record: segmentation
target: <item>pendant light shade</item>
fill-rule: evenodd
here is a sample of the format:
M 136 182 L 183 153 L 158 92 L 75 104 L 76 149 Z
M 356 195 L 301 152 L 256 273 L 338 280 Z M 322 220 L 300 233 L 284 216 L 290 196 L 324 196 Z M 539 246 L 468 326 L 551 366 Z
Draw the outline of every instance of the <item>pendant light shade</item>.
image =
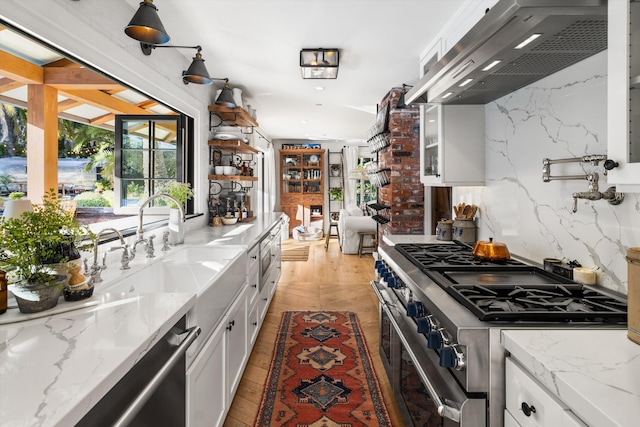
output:
M 233 97 L 233 93 L 228 83 L 226 81 L 220 94 L 215 102 L 216 105 L 219 105 L 232 108 L 236 107 L 235 101 Z
M 125 33 L 130 37 L 143 43 L 158 45 L 168 43 L 170 38 L 163 26 L 158 15 L 156 6 L 153 4 L 153 0 L 145 0 L 141 2 L 137 11 L 129 23 L 125 28 Z
M 191 64 L 187 70 L 183 72 L 183 82 L 186 84 L 191 83 L 207 85 L 211 85 L 212 81 L 206 68 L 203 61 L 201 53 L 199 48 L 197 52 L 193 59 Z

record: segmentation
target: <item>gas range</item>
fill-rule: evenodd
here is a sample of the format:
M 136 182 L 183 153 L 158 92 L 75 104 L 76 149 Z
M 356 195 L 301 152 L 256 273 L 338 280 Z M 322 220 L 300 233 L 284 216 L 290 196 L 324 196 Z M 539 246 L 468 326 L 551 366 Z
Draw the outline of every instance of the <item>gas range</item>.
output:
M 626 328 L 626 299 L 622 296 L 595 287 L 578 284 L 519 259 L 497 262 L 479 260 L 472 255 L 472 247 L 457 242 L 449 244 L 398 244 L 394 247 L 381 245 L 378 250 L 380 257 L 375 266 L 378 279 L 371 283 L 381 303 L 381 330 L 388 319 L 401 348 L 406 349 L 408 355 L 399 356 L 400 363 L 410 355 L 419 377 L 431 396 L 445 425 L 480 426 L 502 426 L 504 405 L 504 364 L 505 352 L 500 342 L 501 330 L 517 328 Z M 388 375 L 397 377 L 389 350 L 384 357 L 382 340 L 381 351 Z M 396 393 L 397 399 L 409 402 L 414 399 Z M 397 389 L 406 390 L 408 385 L 403 383 Z M 416 408 L 410 408 L 405 413 L 414 414 Z
M 492 261 L 479 259 L 474 256 L 470 247 L 458 241 L 453 244 L 397 244 L 395 249 L 428 276 L 480 319 L 484 321 L 560 322 L 585 323 L 626 323 L 626 299 L 606 292 L 594 287 L 585 286 L 513 258 L 502 261 Z

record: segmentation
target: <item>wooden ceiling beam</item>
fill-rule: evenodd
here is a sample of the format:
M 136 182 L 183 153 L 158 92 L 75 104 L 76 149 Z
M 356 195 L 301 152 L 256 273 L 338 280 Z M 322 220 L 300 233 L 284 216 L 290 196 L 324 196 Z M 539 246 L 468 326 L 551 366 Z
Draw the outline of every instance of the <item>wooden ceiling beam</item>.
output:
M 149 112 L 145 110 L 118 99 L 98 90 L 60 90 L 63 95 L 108 111 L 115 114 L 149 114 Z
M 58 103 L 58 112 L 60 112 L 83 105 L 83 102 L 79 101 L 75 99 L 67 99 Z
M 24 86 L 24 83 L 18 82 L 8 78 L 0 78 L 0 93 L 6 92 Z
M 44 84 L 55 87 L 59 90 L 72 89 L 85 89 L 89 88 L 99 90 L 117 89 L 122 86 L 105 77 L 85 68 L 73 68 L 47 67 L 44 68 Z
M 23 59 L 0 50 L 0 74 L 15 81 L 25 84 L 43 84 L 44 80 L 44 70 L 39 66 Z
M 60 59 L 46 64 L 46 67 L 50 67 L 69 68 L 79 68 L 82 66 L 81 65 L 70 60 L 66 58 L 62 58 Z
M 111 113 L 90 119 L 89 120 L 89 124 L 97 126 L 105 123 L 115 119 L 115 114 Z

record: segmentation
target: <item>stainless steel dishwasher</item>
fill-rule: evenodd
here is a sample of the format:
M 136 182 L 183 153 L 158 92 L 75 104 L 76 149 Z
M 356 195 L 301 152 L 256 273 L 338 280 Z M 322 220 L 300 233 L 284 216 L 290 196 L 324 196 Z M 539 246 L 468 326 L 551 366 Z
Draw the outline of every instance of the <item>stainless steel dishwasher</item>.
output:
M 186 426 L 186 417 L 185 352 L 201 331 L 198 326 L 185 330 L 186 319 L 183 317 L 93 408 L 80 421 L 76 426 L 125 426 L 129 425 L 138 427 L 153 426 Z

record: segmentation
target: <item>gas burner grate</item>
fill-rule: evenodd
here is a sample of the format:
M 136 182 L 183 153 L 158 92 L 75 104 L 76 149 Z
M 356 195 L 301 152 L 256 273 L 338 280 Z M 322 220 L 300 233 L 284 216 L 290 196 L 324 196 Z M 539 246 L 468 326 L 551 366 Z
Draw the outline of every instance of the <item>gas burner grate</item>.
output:
M 452 244 L 397 244 L 395 247 L 398 251 L 420 269 L 427 270 L 438 267 L 455 266 L 521 266 L 525 264 L 512 259 L 501 261 L 493 261 L 483 260 L 472 255 L 472 248 L 461 242 L 456 242 Z
M 533 286 L 515 285 L 498 285 L 494 286 L 466 285 L 456 284 L 446 288 L 448 292 L 481 320 L 488 321 L 532 321 L 555 322 L 589 322 L 626 323 L 627 301 L 578 284 L 538 285 Z

